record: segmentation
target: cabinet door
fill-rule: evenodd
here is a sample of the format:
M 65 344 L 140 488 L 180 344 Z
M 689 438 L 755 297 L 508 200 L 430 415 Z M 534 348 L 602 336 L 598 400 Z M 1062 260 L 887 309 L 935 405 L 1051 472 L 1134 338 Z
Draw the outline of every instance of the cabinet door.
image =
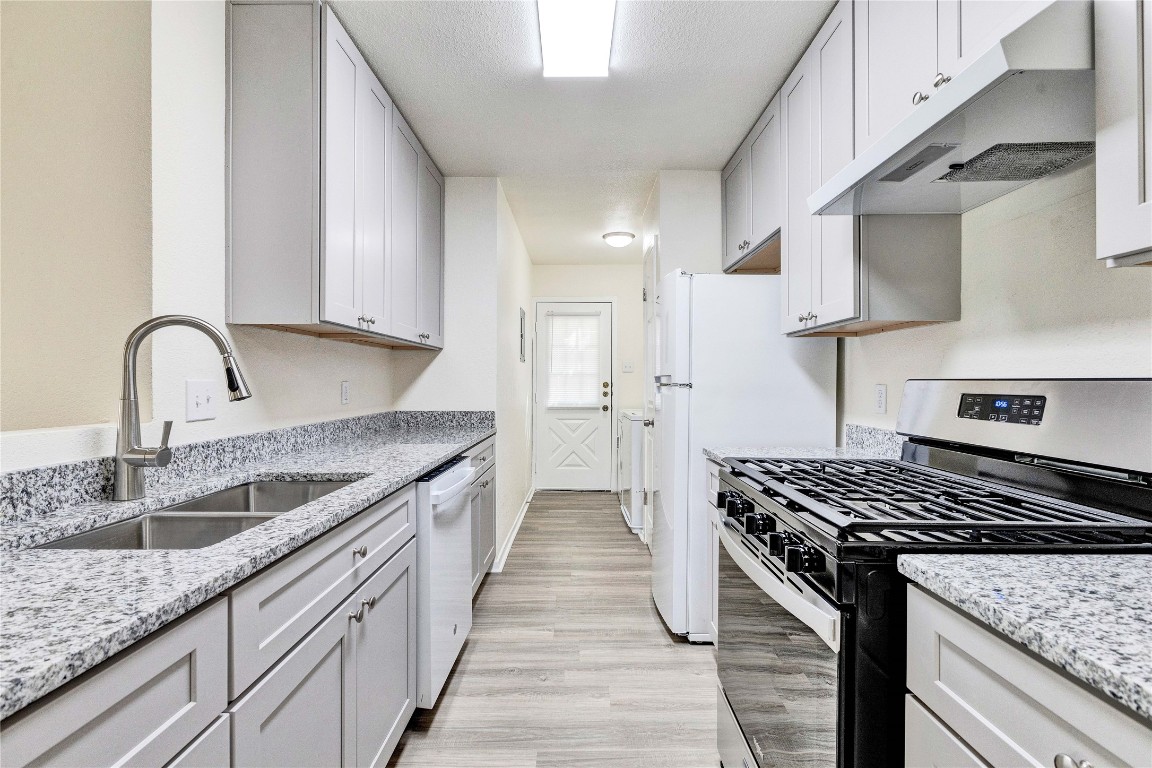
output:
M 750 244 L 749 208 L 750 200 L 749 155 L 746 147 L 742 146 L 725 170 L 722 181 L 724 230 L 724 244 L 723 267 L 727 268 L 741 260 Z
M 322 218 L 321 295 L 320 315 L 322 320 L 356 328 L 360 327 L 362 270 L 361 250 L 357 242 L 356 199 L 357 173 L 357 107 L 358 81 L 367 72 L 359 53 L 331 10 L 326 7 L 324 18 L 324 80 L 322 90 L 323 108 Z
M 165 768 L 220 768 L 232 765 L 229 715 L 225 714 L 219 717 L 171 762 Z
M 480 540 L 481 546 L 481 570 L 480 575 L 481 581 L 494 561 L 496 548 L 495 533 L 495 523 L 497 492 L 497 476 L 495 468 L 489 471 L 488 476 L 482 483 L 480 524 L 481 528 Z
M 905 768 L 988 768 L 986 764 L 962 741 L 941 723 L 911 695 L 907 695 L 905 703 Z
M 420 172 L 420 154 L 418 142 L 400 113 L 396 111 L 393 116 L 393 125 L 390 145 L 391 153 L 390 200 L 391 212 L 391 251 L 389 260 L 391 312 L 389 333 L 397 338 L 418 341 L 418 228 L 417 209 Z
M 1118 0 L 1114 2 L 1099 2 L 1094 4 L 1096 83 L 1096 237 L 1098 258 L 1122 257 L 1143 252 L 1152 259 L 1152 0 Z
M 481 540 L 482 491 L 480 482 L 475 482 L 469 492 L 469 506 L 471 511 L 472 567 L 471 571 L 472 577 L 471 593 L 474 597 L 478 590 L 484 573 L 483 564 L 483 548 Z
M 938 0 L 938 72 L 950 78 L 954 78 L 977 58 L 984 53 L 1011 28 L 1019 25 L 1030 15 L 1028 10 L 1041 11 L 1048 4 L 1038 0 Z
M 363 327 L 373 332 L 388 332 L 387 292 L 388 200 L 388 172 L 387 155 L 390 126 L 393 110 L 392 102 L 375 76 L 365 67 L 358 96 L 359 146 L 357 205 L 359 246 L 362 252 L 362 314 L 365 319 Z
M 410 541 L 357 592 L 351 611 L 363 610 L 362 621 L 350 623 L 354 650 L 356 687 L 355 704 L 356 766 L 385 766 L 416 707 L 416 543 Z
M 841 0 L 817 36 L 808 54 L 813 77 L 815 134 L 813 191 L 846 166 L 854 157 L 853 122 L 853 29 L 852 6 L 850 0 Z M 859 266 L 856 218 L 852 216 L 813 216 L 812 270 L 811 327 L 856 318 L 859 313 Z
M 806 55 L 786 81 L 781 92 L 781 109 L 783 154 L 785 178 L 785 216 L 781 245 L 781 273 L 783 284 L 781 303 L 781 328 L 784 333 L 805 329 L 807 315 L 811 308 L 811 285 L 813 232 L 817 224 L 808 211 L 807 198 L 813 189 L 814 106 L 813 79 L 810 75 L 810 58 Z
M 752 247 L 757 246 L 780 229 L 783 217 L 782 195 L 783 191 L 783 165 L 781 156 L 780 97 L 778 93 L 772 100 L 758 124 L 759 129 L 751 143 L 749 152 L 750 170 L 750 226 Z
M 234 764 L 238 766 L 277 768 L 328 766 L 352 766 L 355 761 L 355 678 L 349 614 L 353 609 L 353 598 L 344 603 L 288 654 L 232 708 Z
M 421 152 L 421 159 L 418 188 L 418 327 L 422 343 L 438 347 L 443 346 L 442 296 L 443 298 L 443 178 L 425 154 Z
M 934 90 L 932 85 L 937 71 L 937 4 L 933 2 L 908 2 L 904 0 L 865 0 L 854 5 L 855 45 L 855 154 L 858 155 L 891 130 L 914 110 L 913 97 L 918 92 L 926 94 Z

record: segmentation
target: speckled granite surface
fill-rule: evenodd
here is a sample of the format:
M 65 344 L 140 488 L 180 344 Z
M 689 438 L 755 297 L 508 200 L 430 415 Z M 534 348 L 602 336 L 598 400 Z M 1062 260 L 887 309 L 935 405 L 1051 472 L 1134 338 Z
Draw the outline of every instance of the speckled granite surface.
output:
M 765 458 L 800 458 L 831 459 L 844 458 L 855 459 L 900 458 L 900 451 L 904 438 L 892 431 L 851 424 L 846 424 L 846 445 L 842 447 L 826 447 L 804 448 L 777 446 L 716 446 L 704 448 L 706 457 L 720 462 L 726 457 Z
M 1143 717 L 1152 720 L 1152 555 L 908 555 L 899 557 L 899 570 L 929 591 L 1019 643 Z
M 388 495 L 494 432 L 494 415 L 490 412 L 456 414 L 424 412 L 401 414 L 377 431 L 364 430 L 310 449 L 305 444 L 267 458 L 220 464 L 231 467 L 150 486 L 150 497 L 137 502 L 92 502 L 5 524 L 0 539 L 0 606 L 4 612 L 0 634 L 0 718 L 9 715 Z M 28 547 L 237 484 L 266 479 L 353 480 L 357 482 L 213 546 L 197 550 L 133 551 L 35 550 Z

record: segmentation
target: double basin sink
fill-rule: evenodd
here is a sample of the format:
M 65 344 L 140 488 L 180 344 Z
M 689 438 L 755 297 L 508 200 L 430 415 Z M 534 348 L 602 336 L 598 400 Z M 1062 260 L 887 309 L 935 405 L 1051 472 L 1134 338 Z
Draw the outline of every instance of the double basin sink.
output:
M 348 485 L 339 481 L 265 481 L 243 484 L 135 517 L 42 545 L 43 549 L 149 550 L 168 549 L 197 549 L 213 545 Z

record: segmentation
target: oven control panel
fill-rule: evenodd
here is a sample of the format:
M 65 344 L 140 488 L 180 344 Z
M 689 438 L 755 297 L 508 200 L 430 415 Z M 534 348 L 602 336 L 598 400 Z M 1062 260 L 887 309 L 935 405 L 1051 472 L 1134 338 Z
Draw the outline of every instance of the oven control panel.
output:
M 976 394 L 963 393 L 961 397 L 958 412 L 958 418 L 1036 426 L 1041 425 L 1047 397 L 1043 396 L 1022 395 Z

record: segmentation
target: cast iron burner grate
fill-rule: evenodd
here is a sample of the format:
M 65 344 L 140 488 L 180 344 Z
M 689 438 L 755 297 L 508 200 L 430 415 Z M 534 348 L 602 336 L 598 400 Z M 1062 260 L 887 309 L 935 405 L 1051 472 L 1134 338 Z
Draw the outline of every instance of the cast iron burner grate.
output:
M 928 541 L 965 541 L 1031 543 L 1096 543 L 1126 541 L 1147 537 L 1152 523 L 996 484 L 894 460 L 727 459 L 729 464 L 752 480 L 761 483 L 765 493 L 791 501 L 843 531 L 864 534 L 862 538 Z

